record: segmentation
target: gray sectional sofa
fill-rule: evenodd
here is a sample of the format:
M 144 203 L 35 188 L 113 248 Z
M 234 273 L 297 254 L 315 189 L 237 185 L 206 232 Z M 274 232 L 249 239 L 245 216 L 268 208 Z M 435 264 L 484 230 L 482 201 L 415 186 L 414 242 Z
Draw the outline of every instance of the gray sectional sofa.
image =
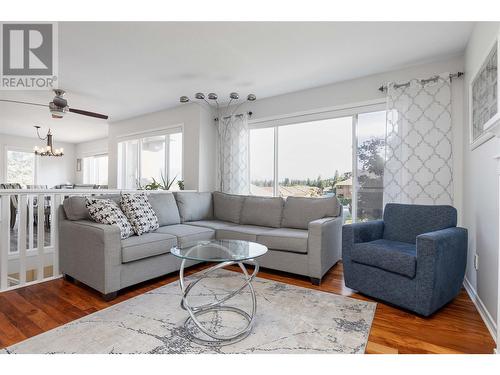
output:
M 75 279 L 101 292 L 106 299 L 114 298 L 117 291 L 131 285 L 175 271 L 180 268 L 180 260 L 169 253 L 174 245 L 187 246 L 201 240 L 220 239 L 234 239 L 252 241 L 266 245 L 269 249 L 267 254 L 258 259 L 260 266 L 307 276 L 316 284 L 320 283 L 322 276 L 341 258 L 342 207 L 336 198 L 290 198 L 245 196 L 217 193 L 179 192 L 173 193 L 151 193 L 149 200 L 158 217 L 160 226 L 156 231 L 121 240 L 118 227 L 92 222 L 85 206 L 85 198 L 76 196 L 67 198 L 59 209 L 59 238 L 60 268 L 65 277 Z M 118 195 L 106 198 L 120 200 Z

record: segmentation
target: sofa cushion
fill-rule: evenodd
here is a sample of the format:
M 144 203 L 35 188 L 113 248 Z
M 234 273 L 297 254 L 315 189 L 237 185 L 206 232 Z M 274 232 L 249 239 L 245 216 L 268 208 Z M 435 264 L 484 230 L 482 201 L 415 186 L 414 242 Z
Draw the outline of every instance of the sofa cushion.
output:
M 444 229 L 457 226 L 457 212 L 454 207 L 446 205 L 428 205 L 396 204 L 392 203 L 386 205 L 384 211 L 384 231 L 383 238 L 388 240 L 405 242 L 415 244 L 417 235 L 425 233 Z
M 234 223 L 217 220 L 202 220 L 200 221 L 195 221 L 189 222 L 189 225 L 191 225 L 209 228 L 216 230 L 225 228 L 229 227 L 233 227 L 238 225 Z
M 267 227 L 256 226 L 248 225 L 237 225 L 237 226 L 220 229 L 216 231 L 216 235 L 217 239 L 226 239 L 243 240 L 248 241 L 257 242 L 257 236 L 273 230 L 273 228 Z
M 82 196 L 71 196 L 64 199 L 63 204 L 64 211 L 66 216 L 68 220 L 89 220 L 91 219 L 88 208 L 86 206 L 86 197 Z
M 263 234 L 257 235 L 257 242 L 266 246 L 270 249 L 299 253 L 307 253 L 308 243 L 308 230 L 285 228 L 280 228 L 268 231 Z
M 158 218 L 158 222 L 159 226 L 163 226 L 176 224 L 180 224 L 180 217 L 179 212 L 175 198 L 172 193 L 168 192 L 169 193 L 153 193 L 148 196 L 149 201 Z
M 235 223 L 239 223 L 244 200 L 246 196 L 238 195 L 228 194 L 217 192 L 213 192 L 214 211 L 214 215 L 216 219 Z
M 177 242 L 178 246 L 183 247 L 194 245 L 198 241 L 211 240 L 215 238 L 215 232 L 213 229 L 190 225 L 184 224 L 176 224 L 178 225 L 173 225 L 161 227 L 154 233 L 158 233 L 169 234 L 177 237 Z
M 124 193 L 121 197 L 120 205 L 122 210 L 127 217 L 134 230 L 135 234 L 140 235 L 154 230 L 159 227 L 157 216 L 150 203 L 146 194 L 144 193 L 133 194 L 129 193 Z
M 98 223 L 110 225 L 117 225 L 120 230 L 120 235 L 121 239 L 127 238 L 133 234 L 133 229 L 127 218 L 118 205 L 118 204 L 111 200 L 107 199 L 103 199 L 87 198 L 86 203 L 86 207 L 88 208 L 89 214 L 92 220 Z
M 381 239 L 374 241 L 354 244 L 351 255 L 352 261 L 363 264 L 375 267 L 412 278 L 416 275 L 416 245 L 410 244 L 403 242 L 392 241 Z
M 200 220 L 208 220 L 213 218 L 213 212 L 212 193 L 208 192 L 178 192 L 174 193 L 178 208 L 181 222 L 186 222 Z
M 173 235 L 150 232 L 151 233 L 146 233 L 141 236 L 133 236 L 121 241 L 122 247 L 122 263 L 130 262 L 154 256 L 168 253 L 172 247 L 177 244 L 177 239 Z
M 284 205 L 283 214 L 282 227 L 301 229 L 308 229 L 309 222 L 326 217 L 335 217 L 341 215 L 341 205 L 336 197 L 311 198 L 299 197 L 287 197 Z
M 87 197 L 83 196 L 70 196 L 65 198 L 63 202 L 63 206 L 66 217 L 69 220 L 91 220 L 88 209 L 86 206 Z M 113 201 L 118 204 L 120 203 L 120 194 L 105 194 L 101 195 L 98 194 L 90 196 L 90 198 L 97 199 L 109 199 Z
M 244 198 L 240 221 L 241 224 L 246 224 L 279 228 L 281 224 L 283 207 L 284 202 L 282 197 L 265 197 L 248 196 Z

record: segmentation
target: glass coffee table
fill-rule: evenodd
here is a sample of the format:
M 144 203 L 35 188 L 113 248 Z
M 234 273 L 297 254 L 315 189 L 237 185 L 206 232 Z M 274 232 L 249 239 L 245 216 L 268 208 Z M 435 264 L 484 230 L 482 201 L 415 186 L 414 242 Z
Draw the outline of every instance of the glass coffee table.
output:
M 182 293 L 181 307 L 188 312 L 189 316 L 185 321 L 184 326 L 191 340 L 204 345 L 226 345 L 240 341 L 250 334 L 254 321 L 257 305 L 256 297 L 252 282 L 259 270 L 259 266 L 255 259 L 265 254 L 268 250 L 266 246 L 253 242 L 234 240 L 213 240 L 211 241 L 199 241 L 188 247 L 173 247 L 170 253 L 182 259 L 180 270 L 180 285 Z M 195 306 L 189 304 L 187 298 L 193 287 L 199 282 L 215 271 L 227 266 L 237 264 L 243 272 L 244 283 L 241 287 L 229 292 L 222 297 L 213 302 Z M 206 327 L 200 322 L 199 317 L 206 314 L 220 311 L 231 312 L 239 315 L 247 321 L 245 327 L 226 335 L 221 335 Z M 184 274 L 185 265 L 188 260 L 212 262 L 217 264 L 195 275 L 198 277 L 186 285 Z M 242 309 L 223 304 L 247 288 L 250 292 L 252 305 L 251 312 L 247 313 Z M 191 321 L 199 330 L 209 338 L 201 338 L 193 333 L 187 328 Z M 250 275 L 243 262 L 254 266 L 254 271 Z

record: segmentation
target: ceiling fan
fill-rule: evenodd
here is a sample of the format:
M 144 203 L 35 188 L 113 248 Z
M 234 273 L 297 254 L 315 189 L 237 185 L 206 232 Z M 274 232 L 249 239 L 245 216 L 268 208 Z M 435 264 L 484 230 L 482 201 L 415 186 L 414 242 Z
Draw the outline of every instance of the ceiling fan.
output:
M 0 99 L 1 102 L 6 102 L 22 104 L 45 107 L 48 107 L 53 118 L 59 119 L 64 117 L 64 115 L 68 112 L 74 113 L 86 116 L 107 120 L 109 116 L 101 114 L 69 107 L 67 101 L 64 97 L 65 91 L 61 89 L 54 89 L 55 96 L 51 102 L 48 105 L 36 103 L 20 101 L 4 99 Z

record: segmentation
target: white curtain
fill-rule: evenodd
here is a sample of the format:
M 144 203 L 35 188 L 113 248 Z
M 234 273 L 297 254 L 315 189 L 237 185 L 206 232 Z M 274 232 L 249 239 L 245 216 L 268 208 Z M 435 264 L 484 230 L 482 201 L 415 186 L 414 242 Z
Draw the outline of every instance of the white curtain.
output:
M 249 140 L 248 115 L 244 114 L 220 119 L 218 123 L 219 146 L 218 165 L 219 173 L 218 178 L 220 191 L 235 194 L 249 194 Z
M 404 85 L 388 84 L 387 94 L 386 155 L 384 174 L 384 204 L 393 202 L 400 203 L 427 204 L 453 204 L 453 175 L 452 144 L 451 107 L 451 84 L 448 74 L 443 74 L 432 80 L 419 80 L 415 79 Z

